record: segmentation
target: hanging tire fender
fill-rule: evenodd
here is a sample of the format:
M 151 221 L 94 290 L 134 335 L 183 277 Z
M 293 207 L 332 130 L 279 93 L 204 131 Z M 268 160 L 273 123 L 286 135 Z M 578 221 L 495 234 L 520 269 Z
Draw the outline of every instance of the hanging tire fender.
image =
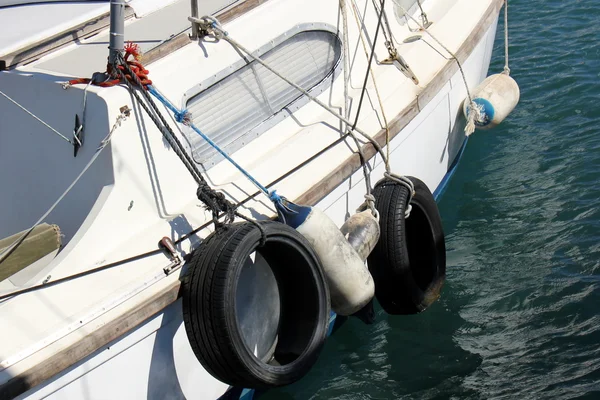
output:
M 407 187 L 395 181 L 386 178 L 378 182 L 373 191 L 376 201 L 376 207 L 380 215 L 381 238 L 368 259 L 368 265 L 376 285 L 376 298 L 388 314 L 414 314 L 425 310 L 438 299 L 445 280 L 446 266 L 446 255 L 444 234 L 440 214 L 432 193 L 422 181 L 413 177 L 408 177 L 414 184 L 415 193 L 411 201 L 412 211 L 407 219 L 405 215 L 409 197 L 409 191 Z
M 205 369 L 216 379 L 234 386 L 252 388 L 267 388 L 285 385 L 295 382 L 306 374 L 316 361 L 326 338 L 329 322 L 330 302 L 328 289 L 319 259 L 305 239 L 292 228 L 273 220 L 256 223 L 242 223 L 225 226 L 212 233 L 193 254 L 183 285 L 183 311 L 184 323 L 189 342 L 197 358 Z M 264 359 L 255 355 L 256 349 L 252 343 L 248 343 L 241 326 L 238 313 L 240 306 L 236 296 L 246 263 L 252 254 L 260 254 L 272 271 L 279 296 L 277 306 L 279 318 L 273 325 L 277 335 L 272 345 L 272 350 Z

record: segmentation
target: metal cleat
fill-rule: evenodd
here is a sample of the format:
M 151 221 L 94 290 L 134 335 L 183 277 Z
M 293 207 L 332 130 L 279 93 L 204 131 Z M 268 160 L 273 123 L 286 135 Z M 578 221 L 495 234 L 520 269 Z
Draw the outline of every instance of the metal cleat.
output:
M 83 144 L 84 126 L 80 123 L 80 119 L 77 113 L 75 116 L 75 126 L 73 132 L 74 157 L 76 157 L 79 149 Z
M 387 47 L 391 56 L 380 62 L 381 64 L 392 65 L 396 66 L 405 76 L 412 80 L 415 85 L 419 85 L 419 80 L 403 58 L 397 53 L 396 49 Z

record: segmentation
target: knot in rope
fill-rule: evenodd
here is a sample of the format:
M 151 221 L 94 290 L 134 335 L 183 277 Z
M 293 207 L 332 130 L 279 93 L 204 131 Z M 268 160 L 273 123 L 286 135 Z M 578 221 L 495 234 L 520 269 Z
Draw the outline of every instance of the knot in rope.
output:
M 370 193 L 366 193 L 364 197 L 365 199 L 365 203 L 362 203 L 367 207 L 368 207 L 371 212 L 375 218 L 379 219 L 379 214 L 377 209 L 376 208 L 375 204 L 376 200 L 375 196 Z M 359 210 L 364 209 L 362 205 L 359 209 Z
M 212 189 L 206 182 L 200 182 L 197 191 L 197 196 L 199 200 L 205 204 L 207 209 L 211 210 L 213 214 L 213 220 L 217 226 L 217 219 L 220 212 L 226 213 L 225 222 L 233 222 L 236 214 L 236 206 L 225 198 L 225 195 Z
M 213 36 L 217 41 L 226 36 L 228 36 L 228 32 L 224 30 L 219 20 L 212 16 L 206 15 L 201 18 L 188 17 L 188 20 L 198 25 L 199 29 L 200 36 Z
M 467 111 L 468 116 L 467 123 L 465 130 L 466 135 L 469 136 L 474 132 L 477 125 L 483 125 L 486 123 L 486 119 L 485 108 L 483 104 L 479 104 L 474 100 L 472 99 L 469 104 Z
M 191 113 L 189 113 L 187 109 L 182 109 L 184 110 L 178 111 L 176 110 L 174 113 L 174 117 L 177 122 L 187 126 L 190 126 L 192 122 L 192 118 Z
M 274 190 L 269 194 L 269 198 L 273 203 L 277 204 L 281 203 L 282 199 L 277 193 L 276 190 Z

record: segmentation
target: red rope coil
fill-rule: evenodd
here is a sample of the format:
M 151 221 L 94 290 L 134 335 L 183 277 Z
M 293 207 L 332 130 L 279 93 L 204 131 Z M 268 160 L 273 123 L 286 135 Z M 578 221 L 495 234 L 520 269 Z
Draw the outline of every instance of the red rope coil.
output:
M 133 73 L 135 74 L 141 83 L 144 89 L 147 89 L 147 85 L 152 85 L 152 81 L 148 77 L 149 72 L 142 64 L 139 60 L 141 59 L 141 53 L 138 45 L 134 43 L 126 43 L 124 50 L 124 59 Z M 122 82 L 120 78 L 116 78 L 100 82 L 94 82 L 89 78 L 77 78 L 68 81 L 68 85 L 83 84 L 89 84 L 91 81 L 93 85 L 101 87 L 109 87 L 117 85 Z M 113 66 L 107 64 L 107 74 L 111 77 L 117 76 L 113 70 Z M 130 74 L 125 74 L 125 77 L 131 82 L 135 83 L 136 82 Z M 123 72 L 125 72 L 125 68 L 120 65 L 116 67 Z M 133 60 L 128 59 L 133 56 Z

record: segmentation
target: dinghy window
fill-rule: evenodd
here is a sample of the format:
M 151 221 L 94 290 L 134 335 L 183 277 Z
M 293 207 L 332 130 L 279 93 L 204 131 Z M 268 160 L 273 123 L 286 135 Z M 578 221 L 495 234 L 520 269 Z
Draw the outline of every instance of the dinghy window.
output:
M 248 59 L 230 67 L 210 80 L 202 83 L 186 93 L 186 108 L 191 112 L 194 124 L 223 149 L 230 154 L 258 136 L 308 102 L 308 98 L 261 65 Z M 340 67 L 341 43 L 337 35 L 325 24 L 317 30 L 303 30 L 300 26 L 254 53 L 279 72 L 315 95 L 319 94 L 331 86 L 336 69 Z M 195 161 L 206 166 L 212 166 L 223 158 L 193 130 L 187 128 L 184 133 L 188 139 Z M 313 29 L 318 24 L 309 24 Z

